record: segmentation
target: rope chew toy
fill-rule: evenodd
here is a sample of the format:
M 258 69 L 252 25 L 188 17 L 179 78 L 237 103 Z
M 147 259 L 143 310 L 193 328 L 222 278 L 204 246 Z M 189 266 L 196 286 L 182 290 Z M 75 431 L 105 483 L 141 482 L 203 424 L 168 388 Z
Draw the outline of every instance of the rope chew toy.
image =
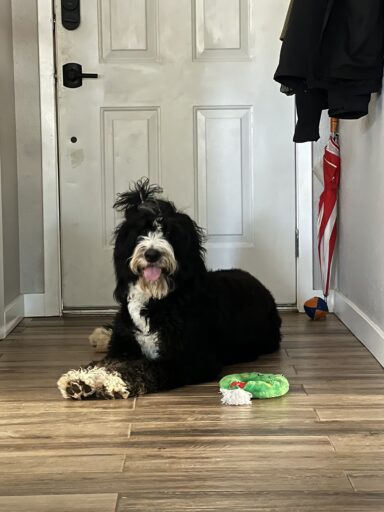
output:
M 279 397 L 286 394 L 289 389 L 289 382 L 283 375 L 277 374 L 254 373 L 244 373 L 227 375 L 220 380 L 219 384 L 222 395 L 221 401 L 223 405 L 251 405 L 251 398 L 263 399 Z

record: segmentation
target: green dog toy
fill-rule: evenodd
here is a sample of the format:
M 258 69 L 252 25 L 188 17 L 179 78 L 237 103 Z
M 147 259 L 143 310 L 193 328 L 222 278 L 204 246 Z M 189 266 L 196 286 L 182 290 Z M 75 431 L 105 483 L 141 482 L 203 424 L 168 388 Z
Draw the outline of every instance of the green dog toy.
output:
M 242 373 L 224 376 L 220 381 L 219 384 L 222 395 L 221 402 L 225 405 L 250 405 L 252 398 L 264 399 L 278 397 L 286 394 L 289 389 L 289 382 L 283 375 L 277 374 L 247 373 Z

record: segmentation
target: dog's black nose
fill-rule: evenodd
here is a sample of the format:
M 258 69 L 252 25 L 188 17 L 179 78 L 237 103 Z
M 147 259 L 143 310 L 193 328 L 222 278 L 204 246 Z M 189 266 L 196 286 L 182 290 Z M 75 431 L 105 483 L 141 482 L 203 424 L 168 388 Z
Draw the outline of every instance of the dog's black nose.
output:
M 153 263 L 159 260 L 161 255 L 160 251 L 159 251 L 156 249 L 150 248 L 145 251 L 144 256 L 147 261 L 151 263 Z

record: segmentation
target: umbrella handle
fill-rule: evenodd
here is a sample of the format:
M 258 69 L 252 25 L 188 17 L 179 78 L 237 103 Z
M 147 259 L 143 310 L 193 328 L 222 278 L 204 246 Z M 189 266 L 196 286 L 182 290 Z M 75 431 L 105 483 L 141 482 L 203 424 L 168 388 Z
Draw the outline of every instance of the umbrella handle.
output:
M 330 129 L 331 133 L 337 135 L 338 133 L 339 121 L 337 118 L 331 117 L 330 120 Z

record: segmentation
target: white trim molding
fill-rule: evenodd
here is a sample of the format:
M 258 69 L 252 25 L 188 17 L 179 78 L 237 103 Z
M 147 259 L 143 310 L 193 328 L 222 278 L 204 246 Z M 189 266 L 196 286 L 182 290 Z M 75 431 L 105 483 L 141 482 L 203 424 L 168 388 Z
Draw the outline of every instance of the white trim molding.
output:
M 0 157 L 0 339 L 5 338 L 5 326 L 4 322 L 5 318 L 5 309 L 4 286 L 4 264 L 3 235 L 3 218 L 2 195 L 2 182 L 1 159 L 1 154 Z
M 55 68 L 53 18 L 53 0 L 38 0 L 39 75 L 40 79 L 41 136 L 42 142 L 42 166 L 43 200 L 44 260 L 44 275 L 45 291 L 42 297 L 36 298 L 35 293 L 32 298 L 25 298 L 29 314 L 33 312 L 33 316 L 57 316 L 61 314 L 60 246 L 59 203 L 57 137 L 56 102 Z M 34 306 L 30 306 L 33 301 Z
M 360 308 L 344 295 L 337 290 L 334 294 L 334 312 L 338 317 L 351 331 L 372 354 L 376 358 L 380 364 L 384 367 L 384 331 L 363 312 Z
M 23 295 L 20 295 L 4 308 L 4 312 L 3 331 L 1 334 L 1 338 L 5 338 L 24 318 L 24 306 Z
M 34 317 L 43 316 L 42 312 L 45 310 L 45 296 L 44 292 L 39 294 L 24 294 L 24 313 L 25 317 Z

